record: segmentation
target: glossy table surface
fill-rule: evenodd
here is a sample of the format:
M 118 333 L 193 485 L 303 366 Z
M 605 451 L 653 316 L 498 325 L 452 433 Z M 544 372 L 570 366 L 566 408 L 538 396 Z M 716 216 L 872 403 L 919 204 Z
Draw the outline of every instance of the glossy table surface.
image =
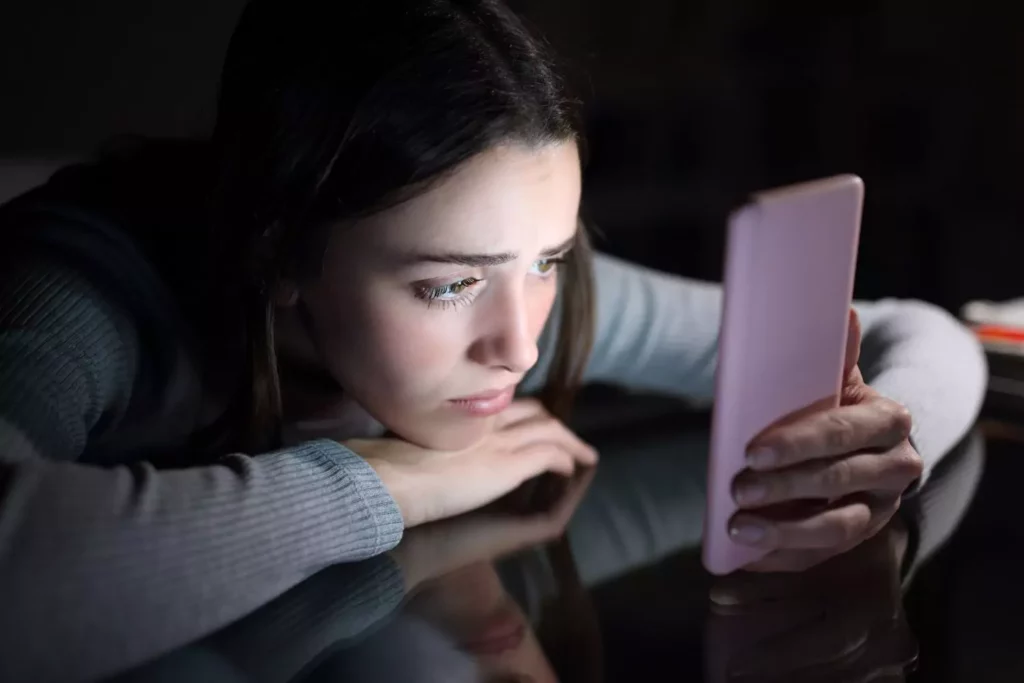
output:
M 939 491 L 918 514 L 922 526 L 896 524 L 856 550 L 808 573 L 785 575 L 736 575 L 718 580 L 702 570 L 699 559 L 707 437 L 706 419 L 665 416 L 638 430 L 611 429 L 590 439 L 599 444 L 603 457 L 597 469 L 568 481 L 544 480 L 483 511 L 410 531 L 395 552 L 365 562 L 328 568 L 237 623 L 114 679 L 122 681 L 635 681 L 639 680 L 746 681 L 949 681 L 977 683 L 1024 680 L 1024 647 L 1017 644 L 1024 594 L 1018 561 L 1024 532 L 1012 513 L 1024 448 L 972 434 L 927 485 Z

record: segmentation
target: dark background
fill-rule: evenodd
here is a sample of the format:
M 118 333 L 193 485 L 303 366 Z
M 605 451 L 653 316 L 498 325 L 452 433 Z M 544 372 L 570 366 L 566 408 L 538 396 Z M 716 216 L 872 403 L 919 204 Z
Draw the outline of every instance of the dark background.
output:
M 839 172 L 856 172 L 866 180 L 867 198 L 857 288 L 858 297 L 921 297 L 953 310 L 971 298 L 1008 298 L 1024 293 L 1024 270 L 1018 266 L 1024 235 L 1019 226 L 1022 131 L 1022 2 L 909 0 L 822 3 L 751 0 L 629 0 L 515 0 L 511 3 L 553 44 L 569 67 L 570 79 L 585 103 L 591 158 L 586 170 L 585 211 L 604 233 L 603 249 L 670 271 L 706 278 L 720 277 L 724 217 L 751 190 Z M 31 3 L 3 2 L 0 17 L 0 160 L 80 157 L 113 134 L 197 135 L 209 128 L 221 56 L 243 0 L 37 0 Z
M 555 45 L 586 108 L 590 158 L 586 171 L 585 212 L 604 232 L 603 249 L 672 272 L 713 279 L 720 276 L 725 215 L 748 191 L 840 172 L 854 172 L 866 179 L 867 195 L 857 286 L 858 297 L 920 297 L 955 311 L 968 299 L 1024 296 L 1021 166 L 1024 161 L 1024 20 L 1021 0 L 868 0 L 852 4 L 766 0 L 512 0 L 512 4 Z M 243 0 L 0 0 L 0 187 L 6 170 L 33 162 L 80 158 L 114 134 L 201 136 L 209 127 L 222 54 Z M 973 517 L 943 557 L 919 576 L 910 604 L 915 630 L 926 644 L 922 667 L 929 680 L 1020 680 L 1020 675 L 993 679 L 987 672 L 1021 671 L 1017 649 L 1001 646 L 1024 609 L 1020 596 L 1003 588 L 1019 585 L 1019 565 L 991 552 L 1020 537 L 1017 515 L 1005 515 L 999 503 L 1015 496 L 1023 465 L 1017 448 L 992 459 Z

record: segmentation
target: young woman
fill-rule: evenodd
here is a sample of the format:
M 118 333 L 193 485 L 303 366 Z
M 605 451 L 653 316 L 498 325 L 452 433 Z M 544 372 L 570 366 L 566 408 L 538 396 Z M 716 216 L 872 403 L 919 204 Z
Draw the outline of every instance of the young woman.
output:
M 580 135 L 574 112 L 541 44 L 497 0 L 396 0 L 390 3 L 253 0 L 244 12 L 226 57 L 215 133 L 207 144 L 155 146 L 68 171 L 2 209 L 4 252 L 0 290 L 0 625 L 13 656 L 0 656 L 0 679 L 45 678 L 47 665 L 89 672 L 95 644 L 117 640 L 126 665 L 201 636 L 252 610 L 326 565 L 374 556 L 396 546 L 405 528 L 479 507 L 543 472 L 569 473 L 597 456 L 559 421 L 577 384 L 594 379 L 710 400 L 720 300 L 718 287 L 671 277 L 591 254 L 579 223 Z M 972 423 L 984 386 L 983 358 L 969 335 L 944 313 L 924 304 L 891 301 L 862 305 L 864 382 L 856 366 L 860 338 L 854 325 L 844 407 L 766 432 L 736 493 L 748 511 L 733 521 L 736 538 L 775 550 L 759 569 L 799 569 L 848 549 L 885 525 L 908 487 L 921 480 Z M 834 506 L 806 519 L 775 522 L 759 508 L 807 496 L 832 499 Z M 914 415 L 914 449 L 908 441 L 908 410 Z M 513 396 L 539 390 L 543 403 Z

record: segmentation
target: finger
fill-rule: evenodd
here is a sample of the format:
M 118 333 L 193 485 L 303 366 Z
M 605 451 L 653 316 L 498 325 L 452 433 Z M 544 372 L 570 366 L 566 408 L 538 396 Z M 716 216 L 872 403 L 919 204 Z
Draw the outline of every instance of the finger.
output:
M 911 429 L 911 417 L 906 408 L 891 400 L 880 398 L 865 403 L 843 406 L 807 415 L 795 421 L 766 430 L 751 443 L 748 456 L 748 465 L 754 470 L 773 470 L 816 459 L 827 458 L 867 450 L 892 448 L 909 437 Z
M 860 500 L 855 500 L 801 519 L 789 520 L 772 520 L 745 512 L 737 513 L 730 522 L 730 537 L 738 543 L 762 548 L 779 549 L 833 549 L 850 547 L 866 536 L 873 522 L 873 511 L 867 503 Z
M 834 459 L 810 461 L 788 469 L 759 472 L 747 469 L 735 478 L 733 489 L 734 500 L 741 509 L 752 509 L 785 502 L 808 499 L 836 499 L 860 492 L 889 492 L 899 495 L 920 475 L 921 465 L 920 457 L 909 447 L 884 453 L 859 453 Z
M 509 440 L 512 450 L 516 450 L 532 446 L 539 443 L 545 443 L 554 444 L 562 448 L 581 464 L 588 465 L 595 465 L 598 457 L 596 449 L 583 441 L 562 423 L 552 417 L 544 420 L 533 420 L 519 423 L 505 430 L 502 437 Z
M 507 453 L 506 458 L 512 462 L 517 474 L 517 481 L 514 486 L 547 472 L 551 472 L 565 476 L 570 476 L 575 472 L 576 461 L 572 455 L 559 445 L 550 443 L 536 443 L 513 453 Z
M 861 328 L 858 313 L 851 307 L 849 311 L 848 330 L 844 358 L 844 366 L 843 377 L 847 379 L 856 368 L 858 364 L 861 346 Z

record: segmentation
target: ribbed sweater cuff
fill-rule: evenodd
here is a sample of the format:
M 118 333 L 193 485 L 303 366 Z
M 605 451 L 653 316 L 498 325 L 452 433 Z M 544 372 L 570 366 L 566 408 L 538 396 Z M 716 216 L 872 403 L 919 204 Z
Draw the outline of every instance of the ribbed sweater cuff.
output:
M 398 506 L 375 471 L 363 458 L 337 442 L 329 439 L 316 439 L 288 449 L 291 453 L 316 460 L 327 460 L 337 468 L 330 477 L 335 480 L 347 479 L 354 487 L 366 513 L 372 518 L 375 535 L 365 537 L 363 548 L 349 548 L 351 554 L 366 557 L 374 556 L 392 549 L 399 544 L 404 530 L 404 521 Z M 339 520 L 343 525 L 345 520 Z

